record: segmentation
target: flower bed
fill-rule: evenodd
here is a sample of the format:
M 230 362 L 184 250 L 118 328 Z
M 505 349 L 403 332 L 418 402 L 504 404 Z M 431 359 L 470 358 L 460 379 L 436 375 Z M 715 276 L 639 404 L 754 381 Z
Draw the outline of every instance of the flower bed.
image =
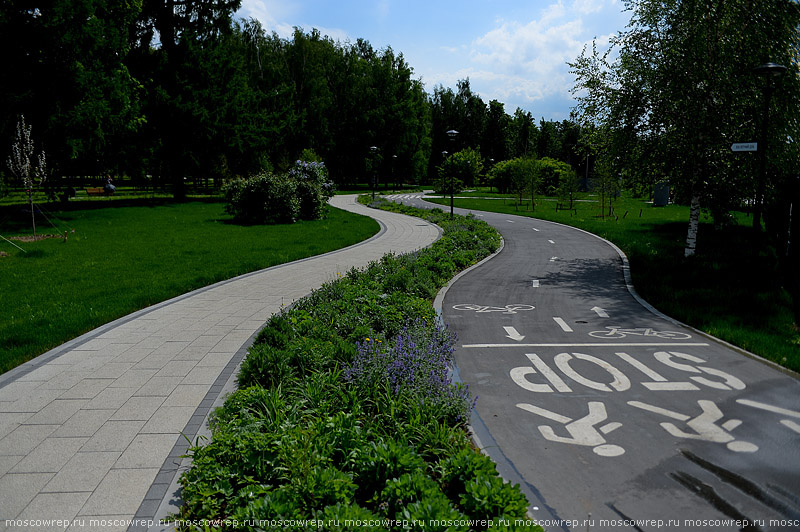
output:
M 301 300 L 289 310 L 272 317 L 251 348 L 239 373 L 239 388 L 212 417 L 213 437 L 209 444 L 192 448 L 193 466 L 182 478 L 184 504 L 179 518 L 185 522 L 204 522 L 211 529 L 270 529 L 307 530 L 313 518 L 326 530 L 451 530 L 517 529 L 513 522 L 525 519 L 528 503 L 518 487 L 503 482 L 490 459 L 474 449 L 465 429 L 473 402 L 465 386 L 451 381 L 448 367 L 452 362 L 454 335 L 438 324 L 430 300 L 454 274 L 498 249 L 500 236 L 484 222 L 460 216 L 451 221 L 439 210 L 413 212 L 444 228 L 443 237 L 429 248 L 404 256 L 388 255 L 363 270 L 353 270 Z

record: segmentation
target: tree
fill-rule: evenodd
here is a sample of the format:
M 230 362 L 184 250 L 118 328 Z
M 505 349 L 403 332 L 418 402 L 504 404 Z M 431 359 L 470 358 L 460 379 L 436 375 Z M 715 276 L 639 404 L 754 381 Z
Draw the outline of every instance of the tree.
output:
M 468 148 L 448 156 L 439 168 L 439 179 L 436 185 L 436 192 L 444 194 L 459 193 L 465 186 L 469 187 L 473 186 L 476 180 L 481 173 L 483 168 L 482 158 L 480 152 L 471 148 Z
M 144 124 L 140 102 L 143 95 L 141 86 L 129 70 L 126 62 L 135 21 L 141 7 L 140 3 L 123 0 L 56 0 L 42 3 L 22 2 L 3 2 L 0 12 L 0 68 L 6 74 L 0 78 L 0 137 L 4 143 L 12 141 L 17 116 L 24 113 L 29 123 L 36 125 L 37 135 L 48 147 L 48 163 L 61 174 L 98 174 L 113 169 L 119 162 L 118 153 L 127 145 L 126 140 Z
M 517 157 L 533 157 L 537 155 L 537 150 L 536 146 L 539 138 L 539 132 L 531 113 L 523 111 L 521 108 L 517 108 L 511 118 L 511 122 L 509 128 L 509 147 L 510 155 Z
M 509 151 L 508 139 L 511 123 L 511 119 L 504 109 L 504 104 L 496 100 L 491 100 L 489 103 L 485 126 L 483 133 L 482 140 L 480 144 L 482 153 L 488 158 L 498 162 L 508 159 Z
M 215 52 L 233 31 L 233 14 L 241 5 L 241 0 L 142 0 L 140 15 L 135 22 L 134 47 L 130 60 L 138 79 L 146 80 L 148 122 L 144 137 L 152 162 L 149 172 L 161 176 L 172 183 L 174 196 L 180 199 L 186 196 L 184 176 L 200 173 L 208 161 L 219 158 L 219 132 L 227 124 L 224 115 L 227 104 L 220 109 L 214 102 L 228 102 L 239 85 L 236 64 L 240 56 L 229 57 Z
M 26 124 L 24 116 L 20 115 L 17 125 L 15 142 L 12 146 L 12 152 L 7 161 L 7 165 L 10 170 L 22 183 L 27 192 L 32 221 L 33 236 L 36 236 L 35 213 L 33 202 L 33 190 L 37 183 L 40 187 L 46 179 L 46 156 L 43 150 L 34 158 L 34 145 L 31 135 L 31 126 Z
M 574 208 L 574 203 L 580 191 L 580 181 L 575 171 L 571 167 L 560 176 L 557 192 L 558 200 L 568 203 L 568 207 L 570 210 Z
M 530 192 L 531 196 L 531 211 L 536 208 L 535 198 L 537 189 L 539 185 L 538 178 L 536 171 L 536 159 L 529 157 L 515 157 L 517 158 L 501 161 L 495 165 L 490 174 L 490 178 L 500 192 L 504 192 L 509 189 L 517 195 L 517 203 L 514 208 L 519 210 L 519 206 L 522 202 L 522 197 L 526 190 Z
M 753 67 L 768 61 L 782 62 L 794 73 L 781 80 L 773 105 L 784 112 L 773 112 L 771 139 L 784 138 L 799 112 L 800 81 L 797 76 L 797 58 L 800 51 L 800 4 L 786 0 L 733 1 L 708 3 L 698 0 L 654 2 L 641 0 L 627 0 L 626 5 L 632 12 L 630 28 L 612 41 L 619 54 L 612 62 L 609 54 L 584 53 L 571 65 L 577 78 L 578 113 L 586 123 L 609 126 L 613 130 L 605 155 L 623 160 L 625 150 L 636 159 L 631 170 L 668 178 L 679 198 L 691 204 L 685 255 L 695 254 L 700 206 L 705 205 L 716 219 L 727 217 L 728 210 L 755 196 L 754 175 L 742 169 L 742 160 L 730 152 L 731 143 L 755 137 L 763 81 L 752 74 Z
M 536 161 L 534 169 L 537 175 L 538 187 L 539 191 L 545 195 L 552 196 L 557 194 L 563 180 L 569 178 L 574 172 L 568 163 L 548 157 L 544 157 Z

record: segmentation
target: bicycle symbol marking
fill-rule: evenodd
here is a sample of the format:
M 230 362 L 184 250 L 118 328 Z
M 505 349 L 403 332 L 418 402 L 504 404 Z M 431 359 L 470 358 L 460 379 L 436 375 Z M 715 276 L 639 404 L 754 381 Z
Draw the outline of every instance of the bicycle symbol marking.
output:
M 606 331 L 594 331 L 587 333 L 591 336 L 597 338 L 620 339 L 629 336 L 635 336 L 654 337 L 664 339 L 690 339 L 692 336 L 686 333 L 671 331 L 657 331 L 651 328 L 624 328 L 608 326 Z
M 522 304 L 510 304 L 503 307 L 479 305 L 477 304 L 457 304 L 452 307 L 454 310 L 473 311 L 480 313 L 499 312 L 505 314 L 515 314 L 519 311 L 527 311 L 535 309 L 534 305 Z

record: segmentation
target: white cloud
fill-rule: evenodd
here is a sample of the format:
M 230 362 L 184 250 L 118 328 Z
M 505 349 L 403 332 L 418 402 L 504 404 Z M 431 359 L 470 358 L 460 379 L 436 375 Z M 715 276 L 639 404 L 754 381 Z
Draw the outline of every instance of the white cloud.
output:
M 542 10 L 537 19 L 526 22 L 498 20 L 495 28 L 472 42 L 470 57 L 473 68 L 470 79 L 490 81 L 496 93 L 488 96 L 503 101 L 514 100 L 532 102 L 557 95 L 567 95 L 574 82 L 566 63 L 577 58 L 585 44 L 591 41 L 595 36 L 588 33 L 589 17 L 615 3 L 615 0 L 576 0 L 566 7 L 563 0 L 559 0 Z M 607 41 L 608 36 L 598 37 L 599 42 Z
M 289 39 L 293 36 L 295 26 L 299 27 L 308 32 L 313 28 L 317 29 L 321 34 L 329 37 L 335 41 L 345 42 L 354 41 L 349 34 L 344 30 L 336 28 L 328 28 L 317 25 L 298 23 L 291 24 L 284 21 L 288 19 L 293 19 L 298 16 L 299 4 L 282 0 L 243 0 L 242 5 L 238 13 L 239 16 L 247 18 L 251 17 L 259 21 L 268 33 L 275 32 L 282 38 Z

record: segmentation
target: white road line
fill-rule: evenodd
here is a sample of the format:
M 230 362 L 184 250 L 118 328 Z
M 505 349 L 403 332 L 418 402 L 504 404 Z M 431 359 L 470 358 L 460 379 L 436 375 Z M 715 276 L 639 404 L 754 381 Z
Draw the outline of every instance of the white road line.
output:
M 462 344 L 461 348 L 495 348 L 518 347 L 630 347 L 645 347 L 649 346 L 666 347 L 693 347 L 708 346 L 708 343 L 652 343 L 554 343 L 522 344 L 518 343 L 512 344 Z M 800 417 L 800 413 L 793 413 L 798 417 Z
M 690 417 L 686 415 L 675 412 L 655 406 L 644 403 L 637 401 L 629 401 L 627 404 L 631 406 L 655 413 L 663 415 L 679 421 L 686 421 L 690 419 Z
M 534 227 L 535 228 L 531 228 L 535 231 L 537 232 L 541 231 L 539 229 Z
M 642 383 L 649 391 L 692 391 L 700 389 L 693 384 L 688 382 L 644 382 Z
M 561 328 L 564 332 L 574 332 L 574 331 L 562 318 L 558 317 L 553 317 L 553 319 Z
M 795 411 L 758 402 L 746 399 L 737 399 L 736 402 L 744 405 L 769 411 L 776 413 L 793 417 L 800 418 L 800 412 Z
M 800 434 L 800 424 L 798 424 L 790 420 L 781 420 L 781 424 Z
M 552 240 L 549 240 L 547 241 L 551 244 L 555 244 L 556 243 Z
M 507 220 L 508 223 L 515 223 L 515 222 L 511 220 Z
M 555 257 L 551 257 L 549 261 L 552 262 L 554 262 L 559 258 L 554 256 Z
M 533 288 L 537 288 L 540 287 L 540 281 L 535 279 L 531 281 L 532 285 Z
M 516 405 L 517 407 L 527 411 L 546 418 L 559 423 L 566 424 L 572 421 L 572 419 L 568 417 L 564 416 L 530 404 L 520 403 Z

